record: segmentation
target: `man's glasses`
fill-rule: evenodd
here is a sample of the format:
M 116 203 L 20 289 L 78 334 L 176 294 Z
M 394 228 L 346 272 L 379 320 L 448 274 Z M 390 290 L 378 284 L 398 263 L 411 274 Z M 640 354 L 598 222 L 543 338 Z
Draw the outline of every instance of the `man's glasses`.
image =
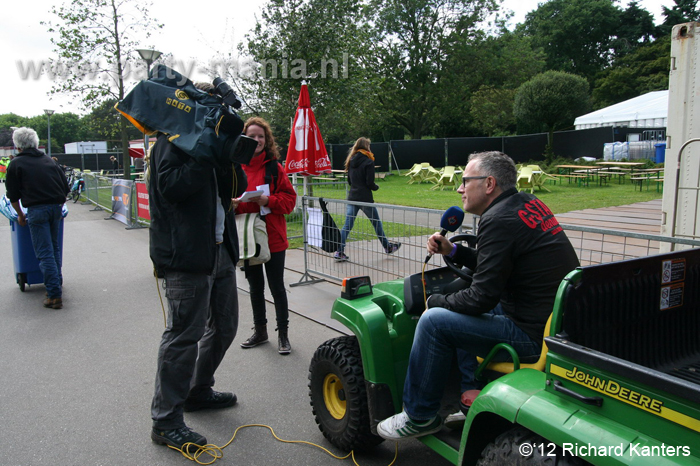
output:
M 466 183 L 471 180 L 476 180 L 485 179 L 489 177 L 487 176 L 472 176 L 468 177 L 463 177 L 462 180 L 462 186 L 465 187 L 466 187 Z

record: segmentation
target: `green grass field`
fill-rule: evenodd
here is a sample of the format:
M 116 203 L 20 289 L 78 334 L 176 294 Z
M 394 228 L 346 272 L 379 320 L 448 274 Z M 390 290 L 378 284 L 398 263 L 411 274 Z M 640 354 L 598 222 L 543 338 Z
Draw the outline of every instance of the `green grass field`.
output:
M 544 201 L 555 214 L 578 210 L 622 205 L 662 198 L 662 192 L 657 192 L 655 185 L 641 191 L 628 181 L 621 184 L 614 180 L 602 186 L 593 183 L 586 187 L 575 183 L 552 184 L 548 181 L 546 186 L 551 192 L 535 189 L 535 195 Z M 454 205 L 462 207 L 461 195 L 449 187 L 444 190 L 431 190 L 432 183 L 409 184 L 406 176 L 392 175 L 376 182 L 380 189 L 374 193 L 375 202 L 379 203 L 444 210 Z M 302 220 L 298 213 L 287 216 L 290 247 L 303 247 Z M 312 186 L 312 196 L 333 199 L 346 199 L 345 185 L 335 186 Z M 111 179 L 99 179 L 99 204 L 111 209 Z M 400 232 L 405 232 L 405 225 L 385 222 L 384 229 L 389 237 L 398 236 Z M 359 216 L 355 225 L 354 231 L 372 231 L 372 227 L 364 216 Z M 344 221 L 344 214 L 333 214 L 337 227 L 342 228 Z M 423 230 L 412 232 L 417 235 L 430 234 L 433 230 L 427 228 Z M 91 190 L 90 195 L 94 196 L 95 191 Z
M 588 186 L 580 186 L 573 182 L 569 184 L 566 180 L 561 184 L 552 185 L 549 181 L 545 185 L 551 192 L 536 189 L 534 194 L 543 201 L 555 214 L 578 210 L 622 205 L 662 198 L 662 192 L 656 190 L 656 186 L 645 187 L 641 191 L 627 180 L 621 185 L 615 179 L 602 186 L 592 183 Z M 460 194 L 449 188 L 442 191 L 438 190 L 431 190 L 432 183 L 408 184 L 408 178 L 404 176 L 393 175 L 377 182 L 380 189 L 374 193 L 375 202 L 388 204 L 444 210 L 453 205 L 462 206 Z M 313 196 L 337 199 L 345 199 L 345 190 L 340 186 L 327 187 L 314 186 Z

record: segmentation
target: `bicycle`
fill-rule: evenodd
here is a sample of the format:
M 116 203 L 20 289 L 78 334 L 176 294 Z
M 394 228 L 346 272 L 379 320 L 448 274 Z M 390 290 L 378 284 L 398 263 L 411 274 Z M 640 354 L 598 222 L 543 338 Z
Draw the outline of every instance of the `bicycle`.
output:
M 67 201 L 72 199 L 74 203 L 78 203 L 77 202 L 85 188 L 85 183 L 82 174 L 78 172 L 77 174 L 71 169 L 68 180 L 71 190 L 68 196 Z

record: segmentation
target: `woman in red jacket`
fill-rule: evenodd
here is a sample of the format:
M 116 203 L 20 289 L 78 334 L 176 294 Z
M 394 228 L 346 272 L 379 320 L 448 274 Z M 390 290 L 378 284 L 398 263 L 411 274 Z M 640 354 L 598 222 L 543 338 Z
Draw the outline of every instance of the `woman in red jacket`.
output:
M 236 208 L 237 213 L 250 213 L 259 212 L 266 223 L 271 258 L 267 263 L 252 266 L 245 262 L 245 274 L 249 284 L 250 296 L 254 319 L 254 334 L 240 345 L 244 348 L 251 348 L 268 341 L 267 326 L 264 291 L 265 285 L 263 266 L 275 307 L 278 336 L 278 353 L 283 354 L 290 354 L 291 348 L 288 337 L 288 302 L 284 281 L 285 252 L 288 246 L 285 214 L 291 213 L 296 203 L 296 193 L 278 160 L 280 156 L 269 123 L 260 117 L 254 117 L 247 120 L 242 133 L 258 141 L 254 155 L 249 165 L 242 166 L 248 178 L 248 190 L 253 191 L 262 185 L 269 185 L 269 195 L 263 194 L 246 202 L 239 203 Z

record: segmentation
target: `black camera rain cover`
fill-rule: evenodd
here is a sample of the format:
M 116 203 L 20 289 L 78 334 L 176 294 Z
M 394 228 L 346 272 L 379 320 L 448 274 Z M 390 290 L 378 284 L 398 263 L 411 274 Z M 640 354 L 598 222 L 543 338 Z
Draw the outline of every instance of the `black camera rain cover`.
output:
M 219 165 L 217 158 L 223 153 L 224 143 L 229 136 L 236 137 L 242 132 L 243 122 L 236 114 L 226 109 L 219 97 L 197 89 L 191 81 L 176 71 L 158 63 L 152 69 L 148 80 L 140 81 L 126 97 L 115 105 L 116 110 L 122 114 L 143 133 L 151 135 L 160 132 L 167 134 L 173 144 L 200 162 Z

